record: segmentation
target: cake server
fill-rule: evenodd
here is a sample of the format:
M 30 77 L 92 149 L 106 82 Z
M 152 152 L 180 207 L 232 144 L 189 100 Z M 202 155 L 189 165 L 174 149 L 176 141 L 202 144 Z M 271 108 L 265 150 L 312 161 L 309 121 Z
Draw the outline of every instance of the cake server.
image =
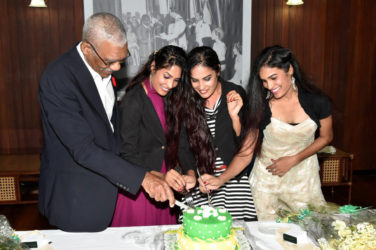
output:
M 185 186 L 184 185 L 184 189 L 182 193 L 184 195 L 185 201 L 188 206 L 188 207 L 193 208 L 194 208 L 193 198 L 191 193 L 187 191 Z
M 202 179 L 199 171 L 198 168 L 196 169 L 198 174 L 199 178 L 203 184 L 204 187 L 207 193 L 208 199 L 208 205 L 211 207 L 213 207 L 211 202 L 211 198 L 208 190 L 205 184 L 204 183 L 203 179 Z
M 177 200 L 175 200 L 175 205 L 176 205 L 185 210 L 189 208 L 190 207 L 181 202 Z

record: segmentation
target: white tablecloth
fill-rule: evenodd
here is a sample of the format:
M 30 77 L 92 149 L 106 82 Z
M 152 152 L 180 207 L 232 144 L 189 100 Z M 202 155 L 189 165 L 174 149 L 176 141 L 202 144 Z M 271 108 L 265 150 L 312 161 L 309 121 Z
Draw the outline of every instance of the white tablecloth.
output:
M 172 229 L 178 229 L 181 225 L 166 225 L 162 226 L 127 227 L 113 228 L 108 228 L 102 232 L 90 233 L 70 233 L 59 230 L 23 231 L 15 232 L 21 237 L 22 241 L 33 241 L 44 242 L 38 246 L 48 242 L 52 242 L 48 246 L 37 248 L 43 250 L 47 249 L 62 250 L 111 250 L 120 250 L 133 249 L 131 250 L 146 249 L 159 250 L 164 248 L 163 236 L 165 231 Z M 275 231 L 283 227 L 290 226 L 290 224 L 283 225 L 273 222 L 249 222 L 238 224 L 234 222 L 234 226 L 243 226 L 245 229 L 245 234 L 253 249 L 271 249 L 275 250 L 284 249 L 314 249 L 312 248 L 302 248 L 296 245 L 287 243 L 277 239 Z
M 22 231 L 17 231 L 16 234 L 24 241 L 40 240 L 41 235 L 43 235 L 47 241 L 51 241 L 50 246 L 53 248 L 40 248 L 43 249 L 66 250 L 122 250 L 132 249 L 136 250 L 153 249 L 157 250 L 162 249 L 164 244 L 163 239 L 163 232 L 170 229 L 175 229 L 179 228 L 179 225 L 166 225 L 164 226 L 125 227 L 113 228 L 108 228 L 104 231 L 93 233 L 70 233 L 59 230 Z

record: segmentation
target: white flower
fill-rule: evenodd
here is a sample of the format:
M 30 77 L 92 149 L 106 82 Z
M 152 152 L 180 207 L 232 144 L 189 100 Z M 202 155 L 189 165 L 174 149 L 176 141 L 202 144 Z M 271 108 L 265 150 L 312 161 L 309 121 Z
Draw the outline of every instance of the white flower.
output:
M 199 221 L 203 218 L 202 217 L 197 215 L 195 217 L 194 215 L 194 220 Z
M 334 249 L 332 247 L 331 248 L 328 242 L 325 238 L 321 238 L 317 240 L 319 241 L 318 242 L 321 248 L 321 249 L 326 250 L 336 250 Z
M 210 216 L 217 217 L 218 215 L 218 213 L 216 209 L 212 207 L 205 207 L 203 211 L 203 216 L 204 218 L 208 218 Z
M 352 234 L 352 230 L 351 232 L 350 228 L 346 227 L 343 229 L 338 231 L 338 235 L 341 237 L 345 237 Z
M 335 244 L 337 249 L 351 250 L 352 249 L 374 249 L 376 246 L 376 230 L 374 226 L 366 222 L 360 223 L 355 226 L 350 228 L 346 226 L 345 229 L 338 231 L 338 235 L 341 237 L 337 240 L 333 240 L 333 244 Z
M 346 227 L 346 223 L 344 221 L 340 220 L 334 220 L 336 221 L 332 222 L 332 226 L 336 229 L 334 230 L 340 231 L 345 229 Z
M 187 211 L 186 209 L 187 213 L 192 214 L 196 211 L 195 210 L 191 208 L 190 207 Z
M 218 216 L 218 220 L 223 221 L 227 220 L 226 219 L 226 217 L 224 216 Z

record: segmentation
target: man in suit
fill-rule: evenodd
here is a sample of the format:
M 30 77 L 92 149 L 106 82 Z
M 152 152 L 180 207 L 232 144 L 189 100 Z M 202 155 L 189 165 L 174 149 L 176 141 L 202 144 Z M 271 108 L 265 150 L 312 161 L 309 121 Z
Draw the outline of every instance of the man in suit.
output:
M 142 168 L 129 163 L 121 158 L 118 151 L 119 135 L 117 108 L 115 104 L 115 93 L 111 78 L 112 72 L 119 70 L 121 64 L 127 56 L 127 42 L 124 28 L 119 19 L 111 14 L 105 13 L 96 13 L 86 21 L 83 30 L 82 41 L 49 65 L 43 74 L 40 83 L 39 95 L 44 135 L 44 145 L 40 172 L 39 203 L 40 212 L 48 218 L 50 223 L 65 231 L 97 231 L 104 230 L 110 223 L 114 212 L 118 187 L 135 195 L 141 185 L 151 197 L 158 201 L 169 201 L 171 207 L 174 203 L 174 197 L 172 192 L 165 181 Z

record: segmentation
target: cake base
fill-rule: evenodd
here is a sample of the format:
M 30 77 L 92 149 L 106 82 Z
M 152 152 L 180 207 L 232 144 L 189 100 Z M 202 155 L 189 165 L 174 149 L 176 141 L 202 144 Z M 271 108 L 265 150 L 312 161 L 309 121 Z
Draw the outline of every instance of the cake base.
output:
M 217 249 L 226 250 L 231 250 L 238 249 L 238 246 L 237 241 L 235 235 L 235 230 L 231 228 L 231 233 L 229 234 L 227 238 L 220 239 L 214 240 L 203 240 L 196 238 L 191 238 L 187 235 L 185 234 L 183 229 L 181 228 L 177 231 L 176 249 L 186 250 L 207 249 L 213 249 L 219 250 Z
M 247 250 L 251 249 L 248 241 L 244 234 L 244 229 L 241 227 L 232 227 L 230 235 L 234 238 L 231 238 L 235 241 L 231 243 L 233 247 L 228 247 L 225 245 L 219 245 L 225 242 L 209 242 L 201 243 L 188 238 L 184 237 L 184 233 L 182 228 L 175 230 L 169 230 L 164 233 L 164 242 L 165 250 L 194 250 L 198 249 L 202 250 L 209 249 L 217 249 Z M 188 245 L 182 245 L 182 243 L 186 244 Z M 181 238 L 181 234 L 183 237 Z

